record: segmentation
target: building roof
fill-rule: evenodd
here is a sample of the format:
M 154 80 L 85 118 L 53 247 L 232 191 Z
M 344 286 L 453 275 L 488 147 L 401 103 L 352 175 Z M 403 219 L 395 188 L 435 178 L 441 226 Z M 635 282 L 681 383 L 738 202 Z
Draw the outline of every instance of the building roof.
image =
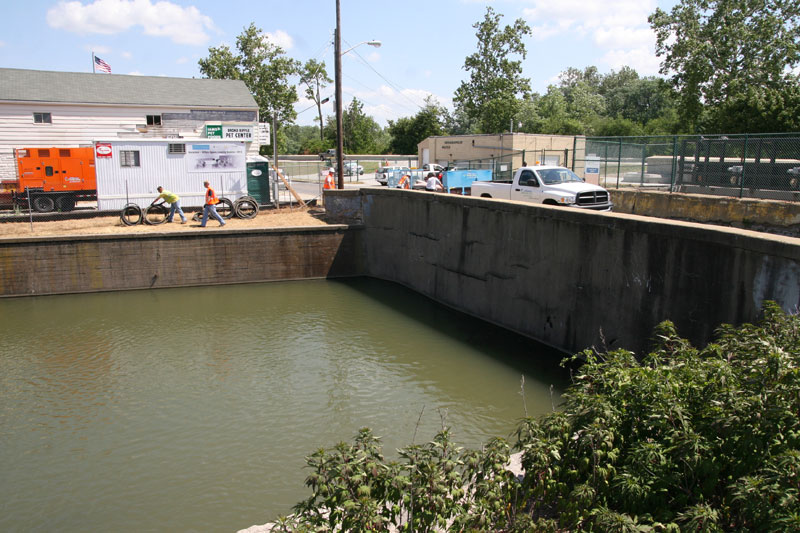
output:
M 95 104 L 213 107 L 258 109 L 256 101 L 242 80 L 190 78 L 83 73 L 0 68 L 0 101 Z

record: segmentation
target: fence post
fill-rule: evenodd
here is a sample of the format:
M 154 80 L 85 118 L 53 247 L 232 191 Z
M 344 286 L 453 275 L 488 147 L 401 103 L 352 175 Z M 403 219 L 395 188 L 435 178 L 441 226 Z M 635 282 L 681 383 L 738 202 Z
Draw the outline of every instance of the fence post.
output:
M 643 185 L 644 181 L 645 166 L 646 156 L 646 144 L 643 144 L 642 149 L 642 159 L 640 177 L 640 186 Z
M 744 197 L 743 196 L 744 180 L 745 182 L 746 156 L 747 152 L 749 135 L 745 133 L 744 145 L 743 149 L 742 162 L 742 171 L 740 179 L 740 198 Z
M 571 169 L 574 173 L 575 169 L 575 160 L 576 150 L 577 136 L 573 136 L 573 152 Z M 584 160 L 585 158 L 586 157 L 584 153 Z
M 33 232 L 33 227 L 32 210 L 33 212 L 30 194 L 30 189 L 26 186 L 26 191 L 27 195 L 28 205 L 30 224 L 31 231 Z
M 619 189 L 620 176 L 621 166 L 621 156 L 622 142 L 622 138 L 619 138 L 618 145 L 618 158 L 617 175 L 616 188 Z
M 604 159 L 604 186 L 608 187 L 607 186 L 607 178 L 608 156 L 608 143 L 606 140 L 604 143 L 605 152 Z
M 672 165 L 670 181 L 670 193 L 674 192 L 675 182 L 676 178 L 677 156 L 677 135 L 673 135 L 673 150 Z

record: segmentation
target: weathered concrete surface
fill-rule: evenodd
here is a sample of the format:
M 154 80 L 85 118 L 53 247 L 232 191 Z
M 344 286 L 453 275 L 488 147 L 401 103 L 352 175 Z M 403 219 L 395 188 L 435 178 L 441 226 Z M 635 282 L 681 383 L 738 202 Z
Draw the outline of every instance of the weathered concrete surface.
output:
M 0 296 L 39 295 L 252 282 L 354 276 L 363 275 L 358 229 L 345 226 L 316 226 L 303 228 L 285 228 L 250 230 L 224 230 L 188 236 L 174 233 L 139 235 L 12 239 L 0 239 Z
M 670 219 L 676 219 L 726 225 L 746 229 L 753 228 L 782 231 L 800 236 L 800 202 L 792 202 L 679 193 L 673 193 L 635 189 L 610 189 L 615 212 L 633 214 Z
M 365 272 L 372 276 L 401 283 L 444 304 L 573 353 L 591 346 L 624 347 L 640 352 L 647 347 L 655 325 L 667 318 L 675 322 L 681 334 L 699 345 L 709 340 L 718 324 L 754 321 L 764 299 L 775 299 L 784 309 L 793 310 L 800 304 L 800 239 L 726 228 L 613 213 L 600 213 L 487 199 L 385 189 L 361 189 L 364 230 Z

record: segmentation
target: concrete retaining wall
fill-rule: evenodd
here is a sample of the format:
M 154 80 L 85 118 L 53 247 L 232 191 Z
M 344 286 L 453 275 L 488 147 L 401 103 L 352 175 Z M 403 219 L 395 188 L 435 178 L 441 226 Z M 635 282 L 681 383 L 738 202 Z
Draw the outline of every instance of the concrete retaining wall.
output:
M 217 231 L 189 236 L 172 233 L 140 235 L 45 238 L 13 239 L 0 239 L 0 296 L 38 295 L 221 284 L 363 275 L 358 229 L 349 229 L 345 226 L 316 226 L 308 228 L 288 228 L 235 231 Z
M 632 189 L 610 189 L 615 212 L 633 214 L 670 219 L 675 219 L 728 225 L 739 228 L 775 231 L 796 236 L 800 235 L 800 202 L 776 201 L 696 194 L 673 193 Z
M 361 219 L 364 224 L 365 271 L 372 276 L 401 283 L 444 304 L 573 353 L 590 346 L 644 350 L 656 324 L 668 318 L 677 324 L 680 334 L 699 344 L 709 340 L 718 324 L 754 321 L 765 298 L 777 300 L 784 309 L 795 310 L 800 303 L 800 239 L 615 213 L 596 213 L 562 208 L 420 192 L 380 189 L 361 189 Z

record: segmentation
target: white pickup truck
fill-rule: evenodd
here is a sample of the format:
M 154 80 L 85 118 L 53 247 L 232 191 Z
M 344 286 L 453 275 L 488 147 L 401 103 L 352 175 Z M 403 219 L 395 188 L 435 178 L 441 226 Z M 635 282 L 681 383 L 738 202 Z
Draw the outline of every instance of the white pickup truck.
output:
M 608 191 L 598 186 L 586 183 L 568 168 L 557 166 L 531 166 L 519 168 L 511 181 L 474 181 L 471 186 L 471 195 L 480 197 L 516 200 L 525 202 L 567 206 L 595 210 L 609 211 L 613 208 Z

